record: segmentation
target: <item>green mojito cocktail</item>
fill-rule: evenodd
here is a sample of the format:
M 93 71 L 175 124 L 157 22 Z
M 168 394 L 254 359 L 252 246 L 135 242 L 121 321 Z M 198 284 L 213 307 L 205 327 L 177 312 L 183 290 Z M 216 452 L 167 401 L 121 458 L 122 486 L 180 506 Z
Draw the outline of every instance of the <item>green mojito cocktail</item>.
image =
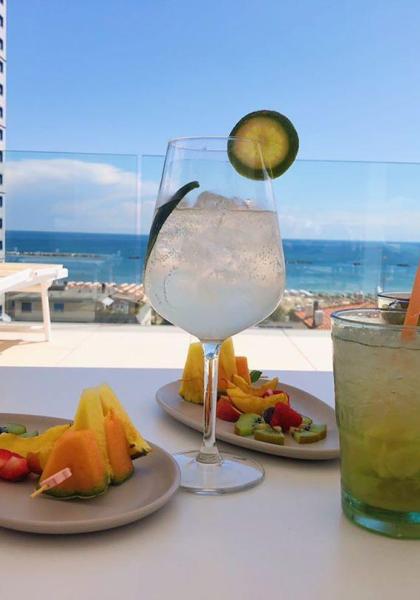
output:
M 342 495 L 343 510 L 350 519 L 367 528 L 395 537 L 420 538 L 420 328 L 414 328 L 417 334 L 402 339 L 402 325 L 389 324 L 381 315 L 381 311 L 373 309 L 338 311 L 333 316 L 334 372 L 337 421 L 340 435 Z

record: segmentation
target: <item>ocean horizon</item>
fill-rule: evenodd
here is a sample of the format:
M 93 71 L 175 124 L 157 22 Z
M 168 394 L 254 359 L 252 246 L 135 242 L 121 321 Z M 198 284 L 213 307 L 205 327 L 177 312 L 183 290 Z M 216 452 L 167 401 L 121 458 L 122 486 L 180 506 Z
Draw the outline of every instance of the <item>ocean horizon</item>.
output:
M 291 239 L 283 239 L 286 268 L 286 288 L 321 293 L 348 293 L 362 292 L 374 295 L 379 289 L 389 291 L 402 291 L 411 289 L 420 254 L 420 242 L 395 242 L 347 240 Z M 140 283 L 142 279 L 144 260 L 148 236 L 143 234 L 121 234 L 6 230 L 6 261 L 11 262 L 57 262 L 69 269 L 69 280 L 126 283 Z

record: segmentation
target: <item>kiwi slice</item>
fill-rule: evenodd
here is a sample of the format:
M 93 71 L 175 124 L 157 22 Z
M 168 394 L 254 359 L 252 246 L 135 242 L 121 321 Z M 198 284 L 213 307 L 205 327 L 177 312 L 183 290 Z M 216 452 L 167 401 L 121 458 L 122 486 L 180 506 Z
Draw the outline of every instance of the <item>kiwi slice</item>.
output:
M 26 432 L 20 435 L 20 437 L 24 438 L 28 438 L 37 437 L 39 434 L 39 432 L 35 430 L 35 431 Z
M 284 445 L 285 437 L 283 433 L 275 430 L 269 426 L 267 426 L 264 428 L 259 428 L 257 427 L 254 434 L 255 440 L 263 442 L 270 443 L 278 445 Z
M 17 435 L 21 435 L 26 433 L 27 430 L 25 425 L 20 424 L 16 423 L 9 423 L 4 426 L 3 427 L 3 431 L 9 433 Z
M 262 422 L 262 418 L 258 414 L 250 413 L 246 413 L 241 415 L 236 423 L 234 428 L 235 434 L 242 436 L 248 436 L 253 434 L 257 425 Z
M 293 436 L 296 442 L 303 444 L 316 442 L 326 438 L 327 432 L 327 426 L 324 424 L 311 424 L 310 429 L 306 430 L 299 431 L 297 430 L 293 432 Z
M 151 226 L 145 260 L 144 264 L 146 265 L 159 233 L 165 222 L 182 199 L 192 190 L 199 187 L 199 183 L 196 181 L 192 181 L 183 186 L 164 204 L 158 208 Z
M 287 170 L 295 160 L 299 146 L 299 139 L 295 128 L 289 119 L 280 113 L 270 110 L 260 110 L 248 114 L 239 121 L 230 133 L 231 137 L 255 140 L 260 143 L 262 159 L 255 145 L 240 139 L 231 139 L 228 143 L 228 154 L 230 162 L 239 173 L 251 179 L 261 180 L 266 178 L 267 174 L 272 178 L 277 178 Z

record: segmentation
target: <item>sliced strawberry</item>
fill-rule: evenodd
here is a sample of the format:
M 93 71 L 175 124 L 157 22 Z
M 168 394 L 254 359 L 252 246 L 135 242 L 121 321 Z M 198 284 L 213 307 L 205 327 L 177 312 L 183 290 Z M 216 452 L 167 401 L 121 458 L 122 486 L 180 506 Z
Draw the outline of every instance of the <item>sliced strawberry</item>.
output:
M 234 407 L 230 399 L 226 398 L 222 396 L 219 400 L 217 404 L 216 416 L 221 419 L 226 421 L 235 422 L 238 420 L 242 413 Z
M 8 481 L 19 481 L 25 478 L 29 471 L 28 465 L 26 459 L 18 455 L 13 454 L 7 461 L 0 469 L 0 478 L 4 479 Z
M 2 449 L 0 449 L 0 470 L 8 461 L 13 455 L 13 453 L 8 450 Z
M 286 404 L 282 403 L 275 404 L 274 412 L 271 418 L 271 422 L 270 423 L 272 427 L 278 426 L 282 427 L 283 431 L 289 431 L 290 427 L 299 427 L 302 422 L 302 416 L 296 411 Z
M 37 453 L 33 453 L 29 452 L 27 456 L 27 461 L 30 472 L 38 474 L 42 474 L 43 468 L 42 470 L 41 465 L 39 459 L 39 454 Z

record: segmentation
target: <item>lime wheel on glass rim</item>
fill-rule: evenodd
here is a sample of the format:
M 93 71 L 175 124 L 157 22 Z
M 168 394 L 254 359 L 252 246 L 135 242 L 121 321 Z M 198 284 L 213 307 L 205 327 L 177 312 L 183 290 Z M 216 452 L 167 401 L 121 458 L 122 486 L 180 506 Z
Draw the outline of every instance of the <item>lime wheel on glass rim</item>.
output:
M 251 179 L 262 180 L 268 176 L 273 179 L 283 174 L 295 160 L 299 146 L 299 139 L 296 129 L 288 118 L 280 113 L 272 110 L 261 110 L 247 114 L 235 125 L 230 134 L 231 138 L 228 143 L 228 153 L 229 159 L 234 168 L 242 175 Z M 262 153 L 257 152 L 255 145 L 247 143 L 247 140 L 258 141 Z

